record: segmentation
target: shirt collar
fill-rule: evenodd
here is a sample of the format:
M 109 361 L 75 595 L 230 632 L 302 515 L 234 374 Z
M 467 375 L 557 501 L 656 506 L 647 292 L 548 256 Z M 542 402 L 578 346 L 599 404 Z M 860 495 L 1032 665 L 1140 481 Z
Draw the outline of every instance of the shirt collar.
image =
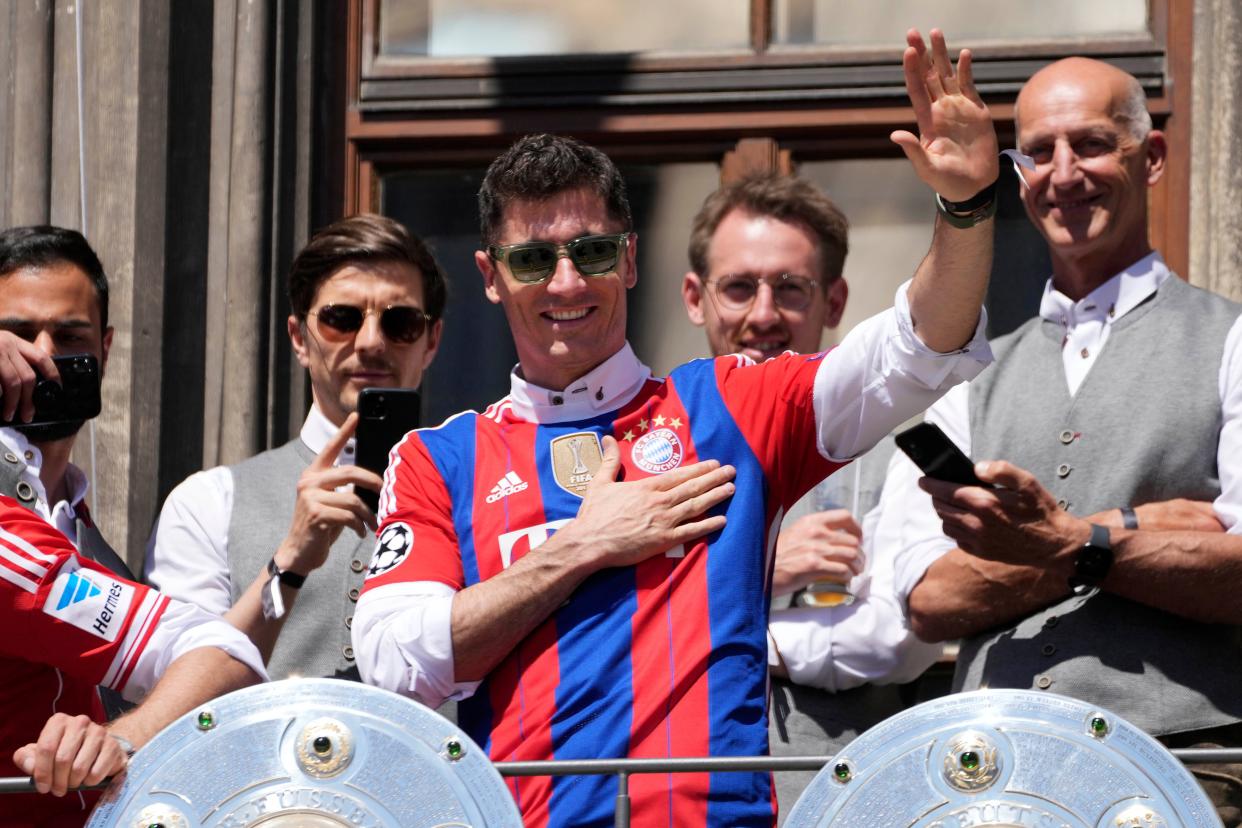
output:
M 77 512 L 77 508 L 84 500 L 89 488 L 89 482 L 86 475 L 81 469 L 71 462 L 66 465 L 65 478 L 69 498 L 56 504 L 47 504 L 47 493 L 39 475 L 42 467 L 42 451 L 17 430 L 10 428 L 0 428 L 0 446 L 18 456 L 25 464 L 30 483 L 34 488 L 39 502 L 47 505 L 50 515 L 59 509 L 68 508 L 72 517 Z
M 300 440 L 317 456 L 325 447 L 338 430 L 338 426 L 334 425 L 322 412 L 317 405 L 312 405 L 300 432 Z M 350 437 L 337 459 L 336 465 L 353 463 L 355 444 L 354 438 Z
M 524 380 L 519 374 L 516 365 L 511 374 L 510 400 L 515 414 L 525 420 L 543 423 L 569 422 L 593 418 L 601 413 L 619 408 L 631 399 L 651 376 L 651 370 L 639 361 L 627 342 L 612 356 L 588 373 L 569 384 L 563 391 L 546 389 Z
M 1153 251 L 1097 287 L 1086 296 L 1075 302 L 1054 287 L 1051 278 L 1046 284 L 1040 307 L 1040 317 L 1071 329 L 1083 321 L 1094 319 L 1117 320 L 1149 298 L 1171 274 L 1160 253 Z

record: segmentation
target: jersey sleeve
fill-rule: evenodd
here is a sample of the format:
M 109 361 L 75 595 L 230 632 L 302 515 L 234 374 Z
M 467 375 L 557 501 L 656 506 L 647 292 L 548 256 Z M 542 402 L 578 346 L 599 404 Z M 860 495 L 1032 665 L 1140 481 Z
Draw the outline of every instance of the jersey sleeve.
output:
M 70 540 L 38 516 L 8 498 L 0 497 L 0 584 L 7 594 L 2 609 L 6 628 L 17 633 L 3 637 L 0 651 L 4 656 L 52 666 L 82 680 L 124 691 L 170 600 L 146 586 L 119 578 L 99 565 L 78 555 Z
M 772 494 L 788 509 L 804 494 L 843 464 L 829 460 L 817 450 L 817 428 L 814 403 L 815 378 L 824 354 L 801 355 L 789 352 L 758 365 L 741 355 L 721 357 L 714 361 L 717 383 L 726 406 L 766 474 Z
M 416 582 L 438 582 L 460 591 L 465 583 L 451 498 L 439 469 L 418 432 L 410 432 L 394 450 L 384 477 L 384 487 L 381 495 L 377 542 L 366 577 L 363 592 L 392 584 Z

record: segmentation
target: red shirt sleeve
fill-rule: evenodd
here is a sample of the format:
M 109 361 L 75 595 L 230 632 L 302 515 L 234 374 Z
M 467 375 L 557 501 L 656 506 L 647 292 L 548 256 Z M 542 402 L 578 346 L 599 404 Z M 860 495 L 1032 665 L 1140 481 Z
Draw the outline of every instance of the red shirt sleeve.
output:
M 717 383 L 726 406 L 764 470 L 773 496 L 786 510 L 819 482 L 843 465 L 829 461 L 820 454 L 813 399 L 815 377 L 825 353 L 806 355 L 788 353 L 755 365 L 739 355 L 715 359 Z
M 366 577 L 363 592 L 388 584 L 424 581 L 441 582 L 457 590 L 464 588 L 465 580 L 453 517 L 452 502 L 446 486 L 425 445 L 416 432 L 412 432 L 398 447 L 387 474 L 380 525 L 377 532 L 377 543 Z
M 54 667 L 84 681 L 123 690 L 169 600 L 149 587 L 119 578 L 96 563 L 80 556 L 67 538 L 40 517 L 9 498 L 0 496 L 0 588 L 4 588 L 3 623 L 10 633 L 0 641 L 0 655 Z

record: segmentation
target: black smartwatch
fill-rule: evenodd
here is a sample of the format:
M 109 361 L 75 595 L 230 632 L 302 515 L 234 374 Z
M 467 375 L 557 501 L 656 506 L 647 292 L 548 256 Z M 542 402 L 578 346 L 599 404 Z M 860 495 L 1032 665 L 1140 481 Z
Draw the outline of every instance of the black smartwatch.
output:
M 273 556 L 267 564 L 267 571 L 273 580 L 277 580 L 283 585 L 287 586 L 293 589 L 299 589 L 304 585 L 307 576 L 291 572 L 280 570 Z
M 1075 560 L 1075 573 L 1069 580 L 1070 587 L 1075 594 L 1084 594 L 1098 587 L 1110 570 L 1114 557 L 1108 528 L 1091 523 L 1091 535 L 1089 540 L 1079 551 Z

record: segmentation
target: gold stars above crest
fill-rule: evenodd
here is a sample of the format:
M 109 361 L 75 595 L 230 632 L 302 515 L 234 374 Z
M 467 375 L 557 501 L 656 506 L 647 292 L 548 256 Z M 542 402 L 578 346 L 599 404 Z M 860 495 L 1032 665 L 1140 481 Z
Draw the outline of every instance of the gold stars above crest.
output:
M 620 438 L 624 442 L 632 442 L 644 433 L 650 430 L 667 426 L 675 430 L 681 429 L 684 424 L 680 417 L 666 417 L 662 414 L 658 414 L 651 419 L 643 418 L 639 419 L 636 428 L 626 429 Z

